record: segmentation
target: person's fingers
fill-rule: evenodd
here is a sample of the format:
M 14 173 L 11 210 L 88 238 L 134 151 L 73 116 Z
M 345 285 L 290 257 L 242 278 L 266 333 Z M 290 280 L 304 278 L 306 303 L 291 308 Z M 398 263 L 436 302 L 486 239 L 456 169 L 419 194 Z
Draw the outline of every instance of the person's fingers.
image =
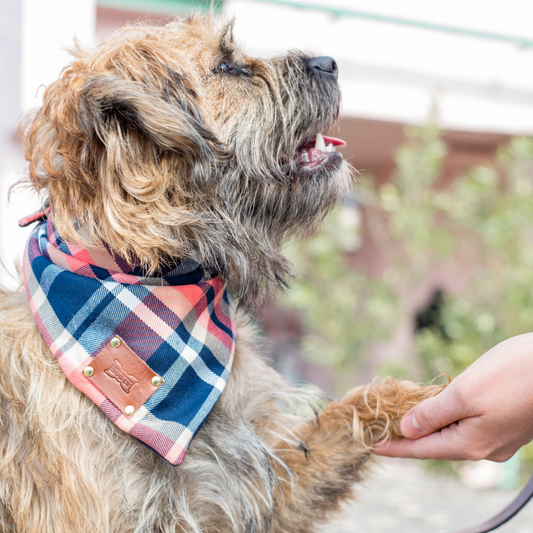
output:
M 417 439 L 421 437 L 435 432 L 467 416 L 465 403 L 461 401 L 461 396 L 458 392 L 459 388 L 456 382 L 452 382 L 443 392 L 432 398 L 425 400 L 408 411 L 401 420 L 400 428 L 403 436 L 409 439 Z
M 371 449 L 375 455 L 405 458 L 446 460 L 457 460 L 476 459 L 470 456 L 468 449 L 463 449 L 465 442 L 456 432 L 457 425 L 455 424 L 435 433 L 414 440 L 406 438 L 392 441 L 382 442 Z

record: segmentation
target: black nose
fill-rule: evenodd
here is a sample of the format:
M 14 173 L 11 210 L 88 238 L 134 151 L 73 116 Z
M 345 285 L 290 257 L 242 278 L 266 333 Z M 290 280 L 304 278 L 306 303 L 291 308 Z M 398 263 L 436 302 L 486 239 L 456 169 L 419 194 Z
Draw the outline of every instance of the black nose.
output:
M 328 56 L 321 56 L 307 59 L 306 62 L 307 67 L 313 72 L 331 76 L 337 79 L 338 77 L 338 69 L 336 61 L 332 58 Z

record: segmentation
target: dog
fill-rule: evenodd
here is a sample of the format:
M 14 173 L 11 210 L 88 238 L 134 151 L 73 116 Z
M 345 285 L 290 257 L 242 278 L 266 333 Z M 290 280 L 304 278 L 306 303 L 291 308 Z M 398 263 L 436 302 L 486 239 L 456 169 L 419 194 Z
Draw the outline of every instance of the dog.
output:
M 353 495 L 353 485 L 364 478 L 372 447 L 378 440 L 399 437 L 399 420 L 410 407 L 442 390 L 440 386 L 423 387 L 390 379 L 352 390 L 343 400 L 326 404 L 320 395 L 294 390 L 261 358 L 255 333 L 247 317 L 290 278 L 293 268 L 281 251 L 285 239 L 308 236 L 349 190 L 354 172 L 333 147 L 343 141 L 324 136 L 337 122 L 341 102 L 335 60 L 294 51 L 268 60 L 247 57 L 234 42 L 232 26 L 213 17 L 196 15 L 159 27 L 138 25 L 122 29 L 90 52 L 76 48 L 72 64 L 45 90 L 43 106 L 23 121 L 22 129 L 31 186 L 49 201 L 40 226 L 53 228 L 30 239 L 25 266 L 26 290 L 0 292 L 0 531 L 24 533 L 312 532 Z M 30 257 L 43 240 L 66 260 L 62 275 L 74 275 L 73 260 L 92 270 L 77 280 L 119 286 L 115 279 L 161 279 L 192 264 L 185 276 L 198 276 L 193 284 L 168 287 L 181 297 L 201 286 L 214 293 L 207 330 L 216 322 L 212 351 L 225 364 L 209 393 L 218 392 L 202 422 L 187 434 L 193 438 L 177 455 L 156 449 L 160 442 L 130 428 L 151 399 L 121 406 L 108 398 L 146 387 L 162 393 L 171 378 L 144 364 L 152 359 L 140 356 L 148 344 L 121 325 L 128 339 L 113 332 L 78 368 L 60 367 L 60 342 L 38 308 L 37 295 L 47 291 L 31 277 L 37 267 Z M 96 250 L 126 267 L 110 281 L 86 257 L 87 250 Z M 58 316 L 73 307 L 69 294 L 79 285 L 64 283 L 47 301 Z M 103 393 L 94 380 L 98 360 L 111 385 L 123 391 Z M 183 389 L 178 405 L 199 391 Z M 123 359 L 115 359 L 113 348 L 123 349 Z M 136 363 L 149 377 L 138 377 Z M 192 358 L 187 369 L 202 361 Z

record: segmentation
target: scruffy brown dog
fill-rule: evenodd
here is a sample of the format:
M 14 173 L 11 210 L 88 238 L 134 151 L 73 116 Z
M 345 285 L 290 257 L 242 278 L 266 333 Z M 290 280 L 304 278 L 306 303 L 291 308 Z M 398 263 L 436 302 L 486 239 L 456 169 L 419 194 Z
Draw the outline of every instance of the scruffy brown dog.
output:
M 206 269 L 227 280 L 240 307 L 252 309 L 290 276 L 291 266 L 280 251 L 284 238 L 309 234 L 348 190 L 353 172 L 338 153 L 313 148 L 317 134 L 330 130 L 338 117 L 340 101 L 336 65 L 332 59 L 293 52 L 267 61 L 248 57 L 233 43 L 231 27 L 211 18 L 196 16 L 161 27 L 129 27 L 111 37 L 92 53 L 76 50 L 74 63 L 45 91 L 44 104 L 25 124 L 24 136 L 32 186 L 50 199 L 52 220 L 63 240 L 87 245 L 103 240 L 111 250 L 143 267 L 149 274 L 158 272 L 167 261 L 195 257 Z M 412 406 L 442 389 L 389 381 L 352 390 L 342 401 L 331 403 L 317 415 L 302 419 L 302 405 L 318 405 L 311 396 L 293 391 L 258 355 L 254 335 L 241 311 L 235 357 L 226 389 L 192 443 L 182 465 L 175 467 L 113 424 L 99 408 L 69 382 L 48 349 L 34 321 L 24 290 L 13 292 L 0 291 L 0 531 L 23 533 L 311 532 L 352 493 L 352 485 L 361 479 L 371 446 L 380 438 L 397 437 L 399 418 Z

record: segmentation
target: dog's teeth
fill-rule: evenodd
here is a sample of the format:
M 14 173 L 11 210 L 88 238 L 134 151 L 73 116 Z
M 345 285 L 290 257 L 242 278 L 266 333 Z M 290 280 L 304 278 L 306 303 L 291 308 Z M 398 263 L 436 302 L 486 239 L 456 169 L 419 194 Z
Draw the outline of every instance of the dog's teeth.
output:
M 331 143 L 327 145 L 326 150 L 328 152 L 335 152 L 336 150 L 336 149 Z
M 323 136 L 319 133 L 317 133 L 316 137 L 315 144 L 314 148 L 321 151 L 326 152 L 326 147 L 325 142 Z
M 308 163 L 309 161 L 309 157 L 307 152 L 305 151 L 304 150 L 301 154 L 301 157 L 304 162 Z

